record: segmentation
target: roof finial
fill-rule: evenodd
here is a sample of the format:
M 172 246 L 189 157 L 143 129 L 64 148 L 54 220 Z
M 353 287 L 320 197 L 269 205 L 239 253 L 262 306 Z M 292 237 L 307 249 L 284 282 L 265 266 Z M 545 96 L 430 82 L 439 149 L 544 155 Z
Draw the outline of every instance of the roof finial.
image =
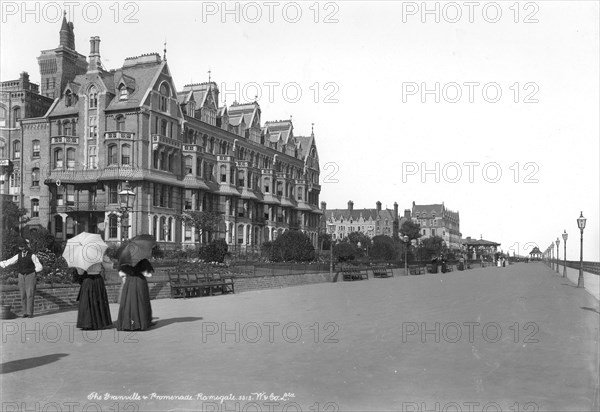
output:
M 164 49 L 163 52 L 164 50 L 163 60 L 166 61 L 167 61 L 167 46 L 166 37 L 165 39 L 164 45 Z
M 311 135 L 314 136 L 314 123 L 315 122 L 311 123 Z
M 209 84 L 211 81 L 211 71 L 210 66 L 208 71 L 209 79 Z

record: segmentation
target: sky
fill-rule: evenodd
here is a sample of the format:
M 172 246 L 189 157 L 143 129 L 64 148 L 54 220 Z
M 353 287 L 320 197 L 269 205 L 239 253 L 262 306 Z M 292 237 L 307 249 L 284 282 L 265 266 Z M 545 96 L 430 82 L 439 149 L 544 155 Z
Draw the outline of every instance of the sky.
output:
M 2 3 L 0 79 L 16 79 L 21 71 L 28 71 L 32 81 L 39 82 L 37 59 L 41 50 L 56 48 L 63 10 L 74 23 L 77 52 L 89 55 L 89 37 L 99 35 L 101 60 L 106 69 L 120 68 L 125 58 L 153 52 L 163 54 L 165 40 L 169 67 L 178 89 L 191 82 L 216 81 L 221 90 L 221 104 L 257 100 L 262 108 L 262 121 L 293 118 L 295 135 L 309 135 L 313 126 L 321 164 L 321 199 L 330 208 L 346 208 L 350 199 L 356 208 L 374 208 L 377 201 L 391 209 L 396 201 L 401 211 L 417 204 L 444 203 L 447 208 L 460 213 L 461 235 L 500 242 L 502 250 L 524 255 L 536 244 L 543 251 L 560 236 L 560 257 L 563 257 L 562 231 L 568 232 L 567 259 L 579 259 L 579 231 L 576 221 L 582 211 L 588 222 L 584 234 L 584 260 L 600 261 L 599 3 L 594 1 L 477 2 L 344 1 L 338 2 L 198 2 L 6 2 Z

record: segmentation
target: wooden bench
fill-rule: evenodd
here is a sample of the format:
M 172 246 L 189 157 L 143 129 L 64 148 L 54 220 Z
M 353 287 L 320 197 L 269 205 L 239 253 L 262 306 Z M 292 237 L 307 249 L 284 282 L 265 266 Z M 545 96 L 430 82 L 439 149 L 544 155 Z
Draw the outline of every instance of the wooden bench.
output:
M 343 280 L 345 281 L 349 281 L 364 280 L 362 279 L 368 280 L 368 273 L 358 268 L 343 268 L 341 272 L 342 272 Z
M 184 298 L 202 296 L 213 296 L 215 292 L 220 292 L 221 294 L 234 293 L 234 277 L 225 275 L 216 274 L 212 275 L 193 272 L 193 269 L 178 269 L 168 272 L 169 282 L 171 290 L 171 298 L 183 297 Z
M 393 274 L 392 269 L 386 266 L 375 266 L 371 268 L 373 273 L 373 276 L 381 278 L 386 277 L 393 277 Z
M 424 267 L 416 265 L 412 266 L 409 266 L 409 274 L 412 275 L 421 275 L 425 274 L 425 270 Z

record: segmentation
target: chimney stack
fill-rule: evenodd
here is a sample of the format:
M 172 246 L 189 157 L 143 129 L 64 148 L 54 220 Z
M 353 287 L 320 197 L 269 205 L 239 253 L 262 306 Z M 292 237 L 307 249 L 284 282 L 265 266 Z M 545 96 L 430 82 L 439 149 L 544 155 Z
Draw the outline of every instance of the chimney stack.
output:
M 396 202 L 394 202 L 394 218 L 397 220 L 399 216 L 398 215 L 399 211 L 398 210 L 398 203 Z
M 100 36 L 90 37 L 90 51 L 89 60 L 88 71 L 97 71 L 101 68 L 100 53 L 99 49 L 100 45 Z
M 409 219 L 411 218 L 411 210 L 409 209 L 405 209 L 404 212 L 404 218 Z
M 376 208 L 379 213 L 381 210 L 382 203 L 379 201 L 377 201 L 376 204 Z
M 321 210 L 325 211 L 326 210 L 326 206 L 327 206 L 326 202 L 322 201 L 321 204 Z
M 353 210 L 353 201 L 349 200 L 351 201 L 348 201 L 348 209 L 351 213 Z

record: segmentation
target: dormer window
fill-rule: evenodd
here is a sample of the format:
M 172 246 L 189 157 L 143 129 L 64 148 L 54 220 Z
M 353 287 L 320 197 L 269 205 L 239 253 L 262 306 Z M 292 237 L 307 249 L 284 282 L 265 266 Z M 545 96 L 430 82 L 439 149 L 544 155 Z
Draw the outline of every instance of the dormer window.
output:
M 126 100 L 128 99 L 128 95 L 129 93 L 126 86 L 123 84 L 122 83 L 119 87 L 119 100 L 121 101 Z
M 163 82 L 160 87 L 159 90 L 160 95 L 159 100 L 159 110 L 166 112 L 168 111 L 168 99 L 171 97 L 170 88 L 166 82 Z
M 65 105 L 68 107 L 72 105 L 73 103 L 73 96 L 70 90 L 67 90 L 65 93 Z

